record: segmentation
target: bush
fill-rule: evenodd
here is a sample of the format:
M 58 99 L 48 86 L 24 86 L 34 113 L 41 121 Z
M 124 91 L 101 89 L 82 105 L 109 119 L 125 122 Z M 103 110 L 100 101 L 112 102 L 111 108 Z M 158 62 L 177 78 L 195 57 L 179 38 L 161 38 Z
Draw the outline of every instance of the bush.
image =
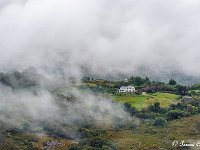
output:
M 157 117 L 156 119 L 155 117 L 154 125 L 157 126 L 165 126 L 167 122 L 167 120 L 165 118 L 161 117 Z
M 184 103 L 177 103 L 176 108 L 182 110 L 187 109 L 187 105 Z
M 106 131 L 102 130 L 92 129 L 94 130 L 90 129 L 92 130 L 84 128 L 79 128 L 79 131 L 78 129 L 81 138 L 92 138 L 96 136 L 98 136 L 102 134 L 106 134 Z
M 107 144 L 107 140 L 101 137 L 95 137 L 89 141 L 89 146 L 98 148 L 102 148 L 102 146 Z
M 151 112 L 155 112 L 156 113 L 160 112 L 161 109 L 160 104 L 159 102 L 155 102 L 153 105 L 149 105 L 148 108 L 149 111 Z
M 153 114 L 142 112 L 140 112 L 136 114 L 136 118 L 137 117 L 141 119 L 150 119 L 155 117 L 152 115 Z
M 127 111 L 129 111 L 131 107 L 131 104 L 127 102 L 125 102 L 124 105 L 124 109 Z
M 167 114 L 167 118 L 168 120 L 172 120 L 177 119 L 184 116 L 184 113 L 182 111 L 178 110 L 170 110 Z
M 135 107 L 131 107 L 129 111 L 130 115 L 132 116 L 137 114 L 137 109 Z

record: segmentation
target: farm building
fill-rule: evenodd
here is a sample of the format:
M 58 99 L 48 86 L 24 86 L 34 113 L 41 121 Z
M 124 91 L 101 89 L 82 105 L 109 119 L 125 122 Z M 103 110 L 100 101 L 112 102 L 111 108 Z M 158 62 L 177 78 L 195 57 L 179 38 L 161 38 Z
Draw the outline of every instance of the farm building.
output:
M 136 91 L 134 87 L 132 86 L 121 86 L 118 90 L 118 92 L 135 92 Z

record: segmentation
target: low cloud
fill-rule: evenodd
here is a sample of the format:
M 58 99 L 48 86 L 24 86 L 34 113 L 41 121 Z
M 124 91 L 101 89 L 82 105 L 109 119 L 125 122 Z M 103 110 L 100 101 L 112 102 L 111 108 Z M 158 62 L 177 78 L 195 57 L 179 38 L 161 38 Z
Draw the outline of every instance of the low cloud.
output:
M 87 125 L 97 126 L 103 128 L 117 128 L 121 126 L 134 125 L 138 126 L 139 122 L 136 118 L 130 117 L 128 113 L 124 110 L 122 105 L 116 103 L 102 95 L 95 95 L 91 93 L 82 93 L 78 90 L 69 88 L 69 90 L 65 91 L 57 91 L 52 93 L 47 90 L 38 88 L 30 90 L 24 89 L 18 90 L 14 90 L 6 86 L 1 85 L 0 88 L 1 91 L 0 96 L 1 97 L 0 102 L 1 105 L 0 110 L 1 113 L 0 118 L 1 122 L 14 127 L 22 127 L 27 123 L 30 129 L 36 131 L 41 128 L 41 129 L 45 128 L 46 123 L 48 127 L 55 126 L 59 130 L 66 132 L 73 130 L 73 137 L 79 127 Z M 72 128 L 64 128 L 65 125 Z
M 81 75 L 83 67 L 91 73 L 102 75 L 122 73 L 123 74 L 133 74 L 139 71 L 143 67 L 148 68 L 151 72 L 162 73 L 170 73 L 176 71 L 191 75 L 200 75 L 198 67 L 200 64 L 198 51 L 200 47 L 199 42 L 199 16 L 199 1 L 194 0 L 189 2 L 185 0 L 176 0 L 172 2 L 165 0 L 160 2 L 153 0 L 148 1 L 144 0 L 139 1 L 133 0 L 124 1 L 118 0 L 87 0 L 83 1 L 63 0 L 58 1 L 54 0 L 17 0 L 15 1 L 1 1 L 0 6 L 0 48 L 1 56 L 0 65 L 1 69 L 20 68 L 29 66 L 33 66 L 43 71 L 56 70 L 60 69 L 66 75 Z

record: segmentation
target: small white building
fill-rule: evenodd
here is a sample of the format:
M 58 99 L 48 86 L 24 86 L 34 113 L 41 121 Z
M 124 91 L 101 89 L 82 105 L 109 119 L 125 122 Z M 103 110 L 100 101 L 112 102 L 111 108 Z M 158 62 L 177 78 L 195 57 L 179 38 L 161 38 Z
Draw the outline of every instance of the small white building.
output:
M 132 86 L 121 86 L 119 90 L 118 88 L 118 92 L 135 92 L 136 91 L 134 87 Z

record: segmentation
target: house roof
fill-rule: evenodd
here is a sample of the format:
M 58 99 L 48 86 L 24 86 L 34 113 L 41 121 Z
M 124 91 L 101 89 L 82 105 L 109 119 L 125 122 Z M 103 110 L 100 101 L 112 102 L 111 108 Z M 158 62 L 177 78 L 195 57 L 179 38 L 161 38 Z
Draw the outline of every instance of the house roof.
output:
M 129 88 L 135 88 L 132 86 L 126 86 Z

